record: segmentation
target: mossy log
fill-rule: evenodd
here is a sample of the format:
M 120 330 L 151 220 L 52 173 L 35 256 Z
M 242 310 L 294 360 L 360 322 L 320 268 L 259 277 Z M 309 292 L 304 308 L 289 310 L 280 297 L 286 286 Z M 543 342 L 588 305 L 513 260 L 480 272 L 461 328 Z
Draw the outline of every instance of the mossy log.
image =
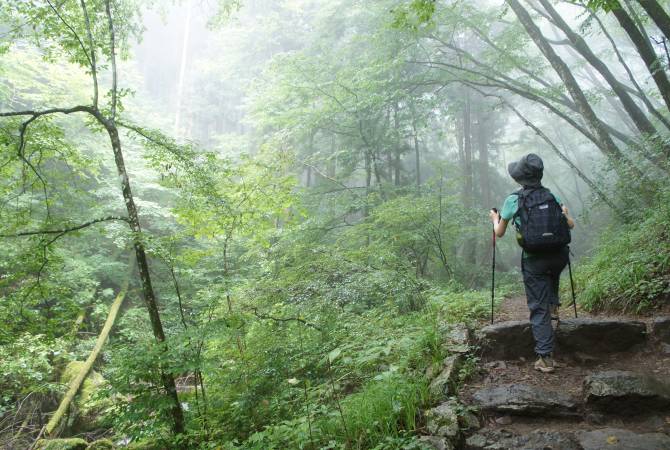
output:
M 90 371 L 104 344 L 115 321 L 116 317 L 126 295 L 128 287 L 128 281 L 126 281 L 121 291 L 117 296 L 111 306 L 104 325 L 97 339 L 94 347 L 86 360 L 75 377 L 70 381 L 68 389 L 58 408 L 45 427 L 45 435 L 50 437 L 62 419 Z

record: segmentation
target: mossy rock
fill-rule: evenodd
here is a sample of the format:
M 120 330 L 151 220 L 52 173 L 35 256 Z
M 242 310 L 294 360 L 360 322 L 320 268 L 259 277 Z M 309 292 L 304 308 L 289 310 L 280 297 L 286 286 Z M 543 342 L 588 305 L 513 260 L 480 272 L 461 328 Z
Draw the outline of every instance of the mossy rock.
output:
M 86 450 L 114 450 L 116 447 L 113 442 L 108 439 L 102 439 L 93 442 L 89 444 Z
M 84 439 L 76 438 L 69 438 L 67 439 L 40 439 L 37 444 L 36 449 L 39 450 L 87 450 L 88 444 Z
M 112 406 L 111 400 L 107 398 L 98 398 L 96 395 L 99 390 L 107 385 L 107 380 L 98 372 L 91 370 L 84 381 L 77 395 L 74 400 L 74 407 L 71 408 L 69 425 L 74 432 L 82 432 L 91 431 L 100 428 L 100 420 L 104 414 L 105 410 Z M 80 361 L 72 361 L 66 367 L 61 377 L 61 382 L 68 385 L 81 371 L 85 363 Z

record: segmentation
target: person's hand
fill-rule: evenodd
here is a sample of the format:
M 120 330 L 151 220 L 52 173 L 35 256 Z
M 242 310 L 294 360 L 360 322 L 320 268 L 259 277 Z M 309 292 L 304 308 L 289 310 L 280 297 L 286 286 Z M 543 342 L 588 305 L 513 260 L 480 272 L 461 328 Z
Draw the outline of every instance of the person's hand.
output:
M 491 209 L 489 213 L 489 216 L 492 222 L 494 223 L 498 223 L 499 221 L 499 214 L 496 210 L 492 209 Z
M 567 217 L 569 217 L 569 215 L 568 208 L 566 206 L 562 205 L 561 207 L 564 215 Z

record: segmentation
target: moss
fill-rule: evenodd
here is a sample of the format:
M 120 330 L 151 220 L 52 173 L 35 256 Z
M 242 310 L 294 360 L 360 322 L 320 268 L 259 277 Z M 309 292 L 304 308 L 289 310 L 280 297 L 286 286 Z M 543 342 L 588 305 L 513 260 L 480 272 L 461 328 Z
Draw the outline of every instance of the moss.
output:
M 107 380 L 98 372 L 91 370 L 82 385 L 74 401 L 75 408 L 70 411 L 75 411 L 75 416 L 71 423 L 72 430 L 76 432 L 85 432 L 94 430 L 100 428 L 102 419 L 106 410 L 112 405 L 112 401 L 108 398 L 100 398 L 95 394 L 107 384 Z M 66 367 L 61 377 L 61 383 L 69 384 L 78 374 L 83 368 L 85 363 L 80 361 L 72 361 Z
M 116 448 L 112 441 L 111 441 L 107 439 L 102 439 L 93 442 L 89 444 L 86 450 L 112 450 Z
M 71 438 L 67 439 L 52 439 L 48 440 L 44 439 L 39 440 L 36 446 L 37 450 L 84 450 L 88 447 L 88 443 L 84 440 L 79 438 Z

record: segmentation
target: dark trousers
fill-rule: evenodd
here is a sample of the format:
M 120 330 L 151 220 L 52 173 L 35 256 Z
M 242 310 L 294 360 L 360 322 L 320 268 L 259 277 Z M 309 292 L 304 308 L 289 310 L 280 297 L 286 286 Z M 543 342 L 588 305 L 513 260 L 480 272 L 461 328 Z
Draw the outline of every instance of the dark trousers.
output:
M 551 305 L 559 305 L 559 286 L 560 274 L 567 264 L 570 250 L 566 247 L 554 253 L 535 255 L 522 259 L 522 271 L 527 301 L 530 312 L 530 321 L 535 342 L 535 352 L 539 355 L 548 355 L 554 351 L 554 333 L 551 323 Z

